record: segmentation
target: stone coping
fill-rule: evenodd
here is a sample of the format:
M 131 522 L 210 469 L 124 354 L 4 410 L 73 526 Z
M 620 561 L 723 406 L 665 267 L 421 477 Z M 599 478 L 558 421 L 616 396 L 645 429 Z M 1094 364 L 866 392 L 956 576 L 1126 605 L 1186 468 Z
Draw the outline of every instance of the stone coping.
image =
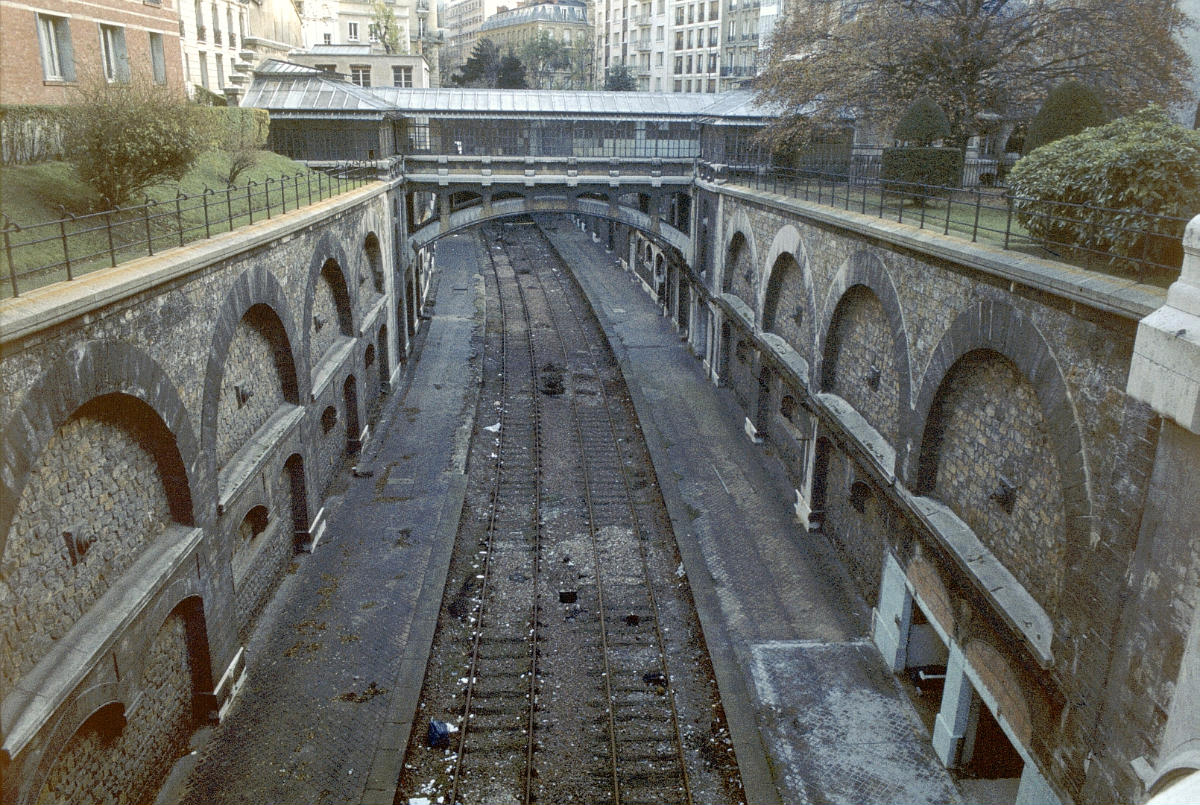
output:
M 1131 320 L 1139 320 L 1163 304 L 1166 298 L 1166 290 L 1130 279 L 1115 277 L 1061 263 L 948 236 L 928 229 L 923 230 L 910 225 L 732 184 L 718 184 L 698 179 L 695 185 L 711 192 L 770 206 L 823 224 L 840 228 L 939 259 L 945 260 Z
M 30 742 L 93 669 L 115 646 L 167 582 L 193 555 L 204 535 L 203 529 L 176 525 L 171 527 L 146 550 L 135 561 L 18 683 L 0 705 L 0 728 L 4 735 L 2 751 L 10 759 L 15 758 Z
M 1054 660 L 1052 651 L 1053 625 L 1045 611 L 1007 568 L 983 544 L 973 530 L 946 505 L 932 498 L 910 494 L 902 485 L 896 485 L 897 490 L 910 509 L 949 552 L 961 569 L 971 577 L 1013 629 L 1023 637 L 1042 669 L 1052 668 Z
M 862 454 L 869 458 L 877 471 L 888 485 L 895 485 L 896 452 L 890 443 L 856 410 L 840 396 L 830 393 L 819 393 L 813 396 L 823 407 L 827 415 L 838 421 L 844 432 L 854 438 L 862 449 Z
M 325 394 L 333 378 L 341 367 L 355 346 L 355 340 L 344 335 L 340 335 L 321 358 L 313 374 L 313 379 L 310 397 L 310 402 L 314 402 Z
M 0 300 L 0 345 L 7 344 L 68 320 L 88 313 L 269 243 L 295 231 L 311 226 L 386 192 L 389 186 L 381 182 L 373 182 L 364 187 L 225 233 L 122 263 L 114 267 L 92 271 L 73 280 L 55 283 L 25 292 L 19 297 Z
M 237 452 L 219 472 L 218 515 L 225 515 L 231 501 L 241 492 L 251 478 L 261 469 L 267 458 L 279 445 L 288 433 L 294 429 L 304 418 L 305 410 L 303 406 L 283 404 L 270 415 L 267 420 Z

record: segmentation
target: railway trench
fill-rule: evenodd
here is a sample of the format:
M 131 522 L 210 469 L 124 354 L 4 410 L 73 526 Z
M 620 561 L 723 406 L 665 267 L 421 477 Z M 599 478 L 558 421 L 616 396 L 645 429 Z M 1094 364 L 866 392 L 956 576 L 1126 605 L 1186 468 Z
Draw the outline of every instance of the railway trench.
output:
M 483 375 L 469 456 L 467 493 L 431 654 L 395 800 L 474 803 L 688 803 L 745 801 L 704 640 L 655 476 L 623 379 L 598 324 L 567 268 L 532 222 L 521 220 L 472 231 L 488 296 Z M 430 720 L 446 723 L 450 731 L 443 745 L 430 746 Z

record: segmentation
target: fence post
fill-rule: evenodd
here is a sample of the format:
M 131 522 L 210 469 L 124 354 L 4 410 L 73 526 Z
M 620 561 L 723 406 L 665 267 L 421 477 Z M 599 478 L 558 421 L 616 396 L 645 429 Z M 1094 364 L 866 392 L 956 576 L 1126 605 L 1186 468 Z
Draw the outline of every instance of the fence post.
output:
M 1008 251 L 1009 247 L 1013 208 L 1013 197 L 1006 192 L 1005 194 L 1007 205 L 1006 224 L 1003 248 Z
M 227 212 L 229 230 L 232 231 L 234 227 L 234 218 L 232 214 L 232 206 L 231 202 L 232 192 L 232 185 L 227 185 L 226 188 Z
M 208 203 L 208 198 L 212 191 L 206 184 L 203 193 L 202 191 L 203 210 L 205 229 L 205 237 L 206 239 L 211 237 L 211 232 Z
M 976 242 L 979 225 L 979 221 L 981 209 L 981 192 L 978 186 L 976 186 L 976 198 L 972 236 L 972 242 Z
M 7 215 L 0 213 L 0 230 L 3 234 L 4 247 L 8 265 L 13 296 L 14 298 L 19 296 L 19 292 L 15 266 L 12 256 L 10 232 L 15 231 L 19 231 L 19 227 L 15 223 L 8 219 Z
M 944 230 L 943 234 L 948 235 L 952 209 L 954 201 L 953 192 L 948 198 Z
M 66 271 L 68 281 L 73 279 L 70 257 L 69 258 L 68 239 L 65 225 L 68 215 L 73 221 L 74 215 L 70 214 L 62 204 L 57 204 L 60 214 L 59 225 Z
M 185 244 L 183 228 L 181 203 L 182 199 L 187 197 L 182 192 L 177 190 L 177 194 L 175 199 L 177 226 L 179 237 L 179 244 L 181 247 Z
M 253 210 L 251 190 L 252 185 L 256 186 L 257 182 L 254 180 L 249 180 L 246 185 L 248 214 L 249 218 L 249 224 L 253 224 L 254 221 L 253 216 Z
M 274 181 L 272 177 L 267 177 L 264 183 L 264 190 L 265 204 L 267 219 L 270 220 L 271 216 L 270 186 Z
M 312 202 L 311 173 L 305 177 L 306 179 L 306 188 L 308 196 L 308 203 L 311 207 Z M 318 196 L 319 198 L 319 191 Z
M 303 172 L 298 170 L 293 177 L 295 194 L 296 194 L 296 209 L 303 205 L 301 205 L 298 182 Z M 311 195 L 310 197 L 310 204 L 311 202 Z
M 112 228 L 112 213 L 120 210 L 119 204 L 112 210 L 105 212 L 107 233 L 110 256 L 110 265 L 114 268 L 116 264 L 115 255 L 115 249 Z
M 147 240 L 148 255 L 153 256 L 152 232 L 151 232 L 149 212 L 151 201 L 147 195 L 142 206 L 144 227 Z

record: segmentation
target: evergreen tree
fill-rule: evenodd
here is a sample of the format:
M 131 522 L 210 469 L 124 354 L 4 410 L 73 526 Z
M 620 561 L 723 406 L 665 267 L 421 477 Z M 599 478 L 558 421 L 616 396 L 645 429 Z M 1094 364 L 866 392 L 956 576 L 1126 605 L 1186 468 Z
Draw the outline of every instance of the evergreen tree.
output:
M 1041 108 L 1029 124 L 1024 146 L 1026 153 L 1063 137 L 1076 134 L 1087 128 L 1104 124 L 1107 120 L 1102 103 L 1096 93 L 1079 81 L 1069 80 L 1057 86 L 1050 92 Z
M 512 53 L 510 52 L 500 60 L 498 70 L 496 88 L 507 89 L 528 89 L 525 72 L 525 65 Z
M 951 132 L 949 121 L 946 115 L 939 105 L 927 96 L 920 96 L 912 104 L 898 123 L 893 134 L 893 139 L 912 146 L 927 147 L 950 136 Z

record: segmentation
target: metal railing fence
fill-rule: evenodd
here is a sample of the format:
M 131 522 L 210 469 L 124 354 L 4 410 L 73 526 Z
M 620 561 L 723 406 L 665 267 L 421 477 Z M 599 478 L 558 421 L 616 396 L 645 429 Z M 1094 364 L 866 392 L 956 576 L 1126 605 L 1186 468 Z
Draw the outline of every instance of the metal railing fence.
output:
M 19 296 L 21 292 L 60 281 L 70 281 L 84 274 L 201 239 L 209 238 L 344 193 L 378 177 L 376 168 L 350 163 L 325 171 L 302 171 L 220 189 L 206 188 L 202 193 L 178 193 L 173 199 L 157 200 L 76 216 L 61 208 L 64 216 L 56 220 L 22 225 L 0 212 L 0 232 L 6 276 L 0 284 L 0 296 Z
M 1177 276 L 1182 260 L 1182 237 L 1189 218 L 1095 205 L 1029 198 L 978 185 L 967 188 L 929 185 L 877 179 L 864 181 L 862 175 L 758 166 L 715 166 L 704 163 L 699 168 L 702 178 L 725 182 L 898 222 L 1026 254 L 1043 255 L 1089 269 L 1134 274 L 1139 279 L 1170 280 Z

